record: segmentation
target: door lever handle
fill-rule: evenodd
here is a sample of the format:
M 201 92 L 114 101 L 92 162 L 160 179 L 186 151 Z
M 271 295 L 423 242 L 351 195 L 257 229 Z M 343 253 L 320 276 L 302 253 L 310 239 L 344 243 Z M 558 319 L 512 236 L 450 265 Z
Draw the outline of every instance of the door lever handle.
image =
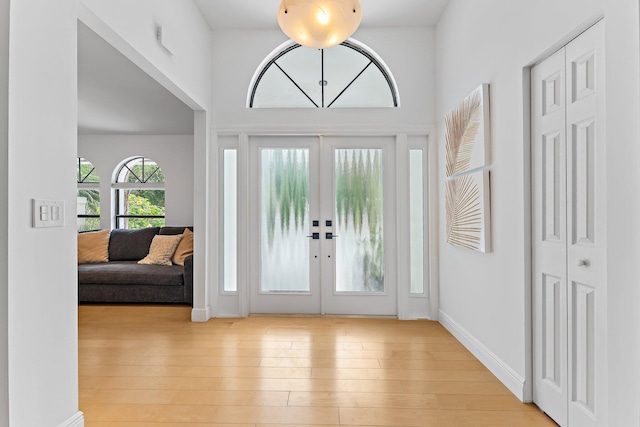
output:
M 334 238 L 340 237 L 336 235 L 335 236 L 332 232 L 328 232 L 325 234 L 325 238 L 328 240 L 332 240 Z
M 313 234 L 306 237 L 311 238 L 314 240 L 319 240 L 320 238 L 320 233 L 314 232 L 316 233 L 311 233 Z
M 581 267 L 588 267 L 590 265 L 590 261 L 587 259 L 579 259 L 577 263 L 578 266 Z

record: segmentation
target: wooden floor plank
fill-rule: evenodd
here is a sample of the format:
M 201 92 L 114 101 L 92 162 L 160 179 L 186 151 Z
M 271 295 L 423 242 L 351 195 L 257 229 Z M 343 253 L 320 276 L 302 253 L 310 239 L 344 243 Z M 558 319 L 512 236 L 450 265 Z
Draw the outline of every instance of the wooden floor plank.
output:
M 513 427 L 520 426 L 525 427 L 555 426 L 555 423 L 540 413 L 539 416 L 530 415 L 531 411 L 526 413 L 498 411 L 479 411 L 475 410 L 459 411 L 449 411 L 422 409 L 400 409 L 394 408 L 391 412 L 386 408 L 340 408 L 340 415 L 341 425 L 349 426 L 354 425 L 383 426 L 410 426 L 414 427 L 469 426 Z
M 185 423 L 151 422 L 116 422 L 110 421 L 106 422 L 94 421 L 89 425 L 92 427 L 185 427 Z M 188 427 L 257 427 L 257 425 L 252 423 L 250 424 L 239 424 L 235 423 L 231 424 L 207 423 L 193 423 L 189 422 Z M 272 424 L 267 427 L 273 427 L 276 426 Z
M 79 399 L 87 427 L 330 427 L 533 426 L 555 426 L 553 422 L 532 405 L 524 405 L 436 321 L 401 322 L 392 318 L 259 316 L 242 319 L 214 319 L 205 323 L 192 323 L 188 306 L 79 306 Z

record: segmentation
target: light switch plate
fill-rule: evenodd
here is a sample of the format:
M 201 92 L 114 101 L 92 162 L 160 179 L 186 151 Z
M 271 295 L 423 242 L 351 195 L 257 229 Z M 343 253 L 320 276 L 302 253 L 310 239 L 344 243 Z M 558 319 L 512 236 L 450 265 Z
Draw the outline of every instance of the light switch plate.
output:
M 34 228 L 53 227 L 63 227 L 64 225 L 65 204 L 64 200 L 52 200 L 32 199 L 32 225 Z

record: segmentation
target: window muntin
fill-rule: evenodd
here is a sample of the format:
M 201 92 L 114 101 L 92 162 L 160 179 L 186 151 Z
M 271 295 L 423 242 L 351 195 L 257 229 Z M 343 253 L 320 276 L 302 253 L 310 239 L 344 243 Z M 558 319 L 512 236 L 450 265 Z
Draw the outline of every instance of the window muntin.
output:
M 100 229 L 100 192 L 99 188 L 100 180 L 94 166 L 89 161 L 81 157 L 77 157 L 77 184 L 78 188 L 77 195 L 77 227 L 78 231 L 90 231 Z
M 395 107 L 399 105 L 397 88 L 392 75 L 382 60 L 366 46 L 350 38 L 340 45 L 327 49 L 311 49 L 292 42 L 287 42 L 277 49 L 264 61 L 256 72 L 249 90 L 248 108 L 330 108 Z
M 116 197 L 116 228 L 135 229 L 165 225 L 165 203 L 164 174 L 155 161 L 144 157 L 136 157 L 126 161 L 117 171 L 114 185 Z
M 285 95 L 300 97 L 300 99 L 296 98 L 296 102 L 303 101 L 300 105 L 301 107 L 310 106 L 318 106 L 322 105 L 322 95 L 319 84 L 322 79 L 321 69 L 322 65 L 322 60 L 321 56 L 316 49 L 304 48 L 296 48 L 291 50 L 285 55 L 283 55 L 270 67 L 278 77 L 282 76 L 287 80 L 283 86 L 288 89 Z M 287 98 L 283 98 L 283 94 L 279 96 L 280 102 L 287 103 Z

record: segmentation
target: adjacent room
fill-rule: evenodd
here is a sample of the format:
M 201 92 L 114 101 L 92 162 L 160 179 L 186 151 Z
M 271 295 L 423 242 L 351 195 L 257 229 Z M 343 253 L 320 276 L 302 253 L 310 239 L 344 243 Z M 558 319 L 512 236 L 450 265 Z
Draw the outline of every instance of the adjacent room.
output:
M 0 7 L 0 175 L 0 273 L 4 284 L 0 303 L 0 426 L 253 426 L 611 426 L 640 425 L 640 333 L 640 271 L 637 221 L 640 193 L 631 190 L 640 177 L 640 3 L 634 0 L 544 0 L 533 2 L 498 0 L 260 0 L 167 0 L 7 0 Z

